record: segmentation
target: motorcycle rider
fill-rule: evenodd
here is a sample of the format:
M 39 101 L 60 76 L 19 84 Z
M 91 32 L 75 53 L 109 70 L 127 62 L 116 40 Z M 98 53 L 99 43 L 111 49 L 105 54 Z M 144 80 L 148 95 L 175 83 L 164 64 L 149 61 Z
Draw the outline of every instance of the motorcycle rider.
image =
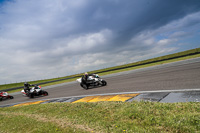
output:
M 83 81 L 81 82 L 87 86 L 88 77 L 89 77 L 88 73 L 86 72 L 85 71 L 84 75 L 83 75 L 81 80 Z
M 30 88 L 28 87 L 33 86 L 35 86 L 26 82 L 24 84 L 24 92 L 26 92 L 26 93 L 30 92 Z
M 99 78 L 97 74 L 88 74 L 86 71 L 82 77 L 82 79 L 81 79 L 83 84 L 85 84 L 88 88 L 89 83 L 93 82 L 91 83 L 93 84 L 96 82 L 94 81 L 96 80 L 92 79 L 93 80 L 89 79 L 89 76 L 92 76 L 94 78 Z

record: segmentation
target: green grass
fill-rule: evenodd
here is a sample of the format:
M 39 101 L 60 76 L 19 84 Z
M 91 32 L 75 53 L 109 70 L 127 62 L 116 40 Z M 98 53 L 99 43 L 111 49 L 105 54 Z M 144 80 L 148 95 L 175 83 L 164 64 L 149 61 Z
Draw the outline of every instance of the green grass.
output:
M 125 133 L 142 132 L 150 132 L 161 133 L 159 132 L 168 133 L 176 132 L 183 133 L 192 133 L 196 133 L 200 131 L 200 103 L 189 102 L 187 103 L 170 103 L 148 102 L 138 102 L 134 101 L 132 102 L 108 102 L 86 103 L 52 103 L 35 105 L 31 105 L 19 107 L 12 107 L 0 108 L 0 117 L 1 121 L 0 126 L 1 132 L 10 132 L 8 133 L 25 131 L 30 132 L 48 132 L 52 133 L 57 132 L 99 132 L 108 133 L 112 132 L 116 133 L 120 133 L 127 132 Z
M 124 65 L 107 68 L 93 71 L 89 72 L 90 73 L 99 73 L 99 75 L 101 76 L 110 74 L 119 72 L 132 70 L 146 67 L 158 65 L 168 63 L 184 60 L 193 58 L 200 57 L 200 52 L 199 54 L 200 48 L 196 48 L 198 49 L 194 49 L 177 53 L 160 57 L 155 58 L 146 60 L 133 63 L 127 64 Z M 38 84 L 44 82 L 56 80 L 61 79 L 68 78 L 76 76 L 80 76 L 83 74 L 75 74 L 77 75 L 72 75 L 64 77 L 62 77 L 51 79 L 41 80 L 35 81 L 31 81 L 28 83 L 33 84 Z M 23 84 L 24 82 L 20 83 L 14 83 L 10 84 L 0 85 L 0 90 L 2 90 L 17 87 L 23 86 Z M 141 64 L 149 62 L 163 59 L 167 59 L 173 57 L 190 54 L 192 53 L 197 53 L 194 55 L 190 55 L 183 57 L 167 60 L 154 63 L 149 63 L 145 65 L 140 65 Z M 57 84 L 74 81 L 77 79 L 75 78 L 71 79 L 70 79 L 54 82 L 41 85 L 43 87 L 51 85 Z M 130 66 L 132 65 L 138 65 L 138 66 L 128 68 L 117 70 L 106 72 L 100 73 L 99 72 L 106 70 L 110 70 L 116 68 L 121 68 L 126 66 Z M 9 93 L 16 92 L 20 91 L 22 88 L 21 89 L 10 91 L 8 91 Z

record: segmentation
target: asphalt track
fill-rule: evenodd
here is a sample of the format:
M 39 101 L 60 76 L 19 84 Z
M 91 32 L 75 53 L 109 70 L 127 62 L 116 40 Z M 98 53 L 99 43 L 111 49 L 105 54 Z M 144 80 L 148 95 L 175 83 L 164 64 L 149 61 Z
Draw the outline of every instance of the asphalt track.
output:
M 191 89 L 196 89 L 200 88 L 200 58 L 195 58 L 197 59 L 192 59 L 178 62 L 174 63 L 166 64 L 145 68 L 129 71 L 103 76 L 103 79 L 107 80 L 108 85 L 104 87 L 100 87 L 87 90 L 81 88 L 78 82 L 65 83 L 63 84 L 50 86 L 48 87 L 44 87 L 48 92 L 50 96 L 42 97 L 36 97 L 32 99 L 25 97 L 20 94 L 15 94 L 14 96 L 15 98 L 11 100 L 5 100 L 0 102 L 0 105 L 4 105 L 13 103 L 26 102 L 37 100 L 50 99 L 52 98 L 69 97 L 85 95 L 103 94 L 110 93 L 116 93 L 150 91 L 174 90 Z

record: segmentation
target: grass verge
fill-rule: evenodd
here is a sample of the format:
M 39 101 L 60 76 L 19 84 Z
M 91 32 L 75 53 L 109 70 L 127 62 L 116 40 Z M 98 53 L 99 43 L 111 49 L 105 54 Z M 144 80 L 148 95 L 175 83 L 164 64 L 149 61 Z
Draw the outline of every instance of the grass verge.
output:
M 131 102 L 108 102 L 86 103 L 51 103 L 47 104 L 31 105 L 19 107 L 14 107 L 0 108 L 0 118 L 2 122 L 0 122 L 1 132 L 10 132 L 8 133 L 25 131 L 32 132 L 96 132 L 104 132 L 102 133 L 111 132 L 117 133 L 120 132 L 124 132 L 128 133 L 137 132 L 181 132 L 190 132 L 194 133 L 200 131 L 200 103 L 189 102 L 187 103 L 170 103 L 148 102 L 138 102 L 135 101 Z

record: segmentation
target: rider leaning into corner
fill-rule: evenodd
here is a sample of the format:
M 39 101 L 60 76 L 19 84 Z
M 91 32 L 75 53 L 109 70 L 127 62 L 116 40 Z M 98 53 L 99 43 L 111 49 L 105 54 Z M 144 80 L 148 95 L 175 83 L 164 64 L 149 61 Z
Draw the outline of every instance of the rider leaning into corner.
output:
M 86 72 L 85 71 L 84 76 L 83 74 L 81 81 L 82 79 L 82 83 L 88 86 L 88 83 L 89 79 L 88 81 L 89 76 L 93 76 L 96 77 L 96 74 L 89 74 Z
M 28 87 L 33 86 L 35 85 L 30 84 L 26 82 L 24 84 L 24 92 L 30 92 L 30 88 Z
M 82 79 L 82 83 L 87 85 L 88 78 L 89 76 L 87 72 L 85 72 L 84 75 L 83 74 L 81 81 Z

